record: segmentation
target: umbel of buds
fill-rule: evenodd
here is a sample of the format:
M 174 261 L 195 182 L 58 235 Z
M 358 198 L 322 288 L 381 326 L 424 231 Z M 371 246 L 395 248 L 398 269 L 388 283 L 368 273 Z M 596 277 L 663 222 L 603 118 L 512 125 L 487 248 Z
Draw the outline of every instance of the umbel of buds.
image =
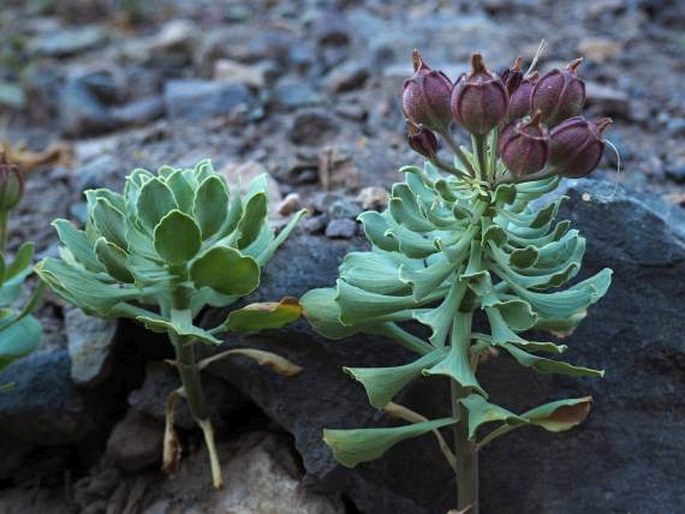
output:
M 586 176 L 598 166 L 603 153 L 605 144 L 602 134 L 612 123 L 611 118 L 603 118 L 595 122 L 586 120 L 583 116 L 577 116 L 566 120 L 552 129 L 550 133 L 550 166 L 553 171 L 562 176 L 570 178 L 580 178 Z
M 568 64 L 564 70 L 554 69 L 545 74 L 536 82 L 531 94 L 531 108 L 533 112 L 540 108 L 545 123 L 551 128 L 567 118 L 579 115 L 584 104 L 586 95 L 584 82 L 577 76 L 576 71 L 582 62 L 582 58 L 578 58 Z
M 598 166 L 605 146 L 602 133 L 611 123 L 609 119 L 590 122 L 579 116 L 585 100 L 585 83 L 576 75 L 583 58 L 574 59 L 563 69 L 554 69 L 540 76 L 534 68 L 544 45 L 541 45 L 528 70 L 522 72 L 522 59 L 518 56 L 512 65 L 503 71 L 500 77 L 488 69 L 481 54 L 477 52 L 471 55 L 471 72 L 463 74 L 453 87 L 445 73 L 428 68 L 417 50 L 413 52 L 414 75 L 404 83 L 402 105 L 407 121 L 409 146 L 441 171 L 487 184 L 494 189 L 501 183 L 546 179 L 554 175 L 569 177 L 584 177 Z M 460 145 L 450 132 L 452 120 L 464 127 L 472 136 L 473 152 Z M 455 160 L 441 158 L 438 153 L 439 139 L 454 153 Z
M 541 114 L 538 110 L 530 121 L 514 121 L 503 130 L 499 141 L 499 155 L 508 168 L 515 176 L 520 177 L 539 171 L 544 167 L 548 159 L 550 150 L 549 146 L 550 136 L 546 128 L 541 122 Z
M 439 133 L 447 130 L 452 121 L 452 114 L 450 110 L 450 102 L 453 86 L 450 80 L 444 73 L 430 69 L 423 60 L 418 50 L 414 50 L 412 56 L 414 68 L 414 75 L 404 83 L 402 102 L 405 117 L 416 125 L 422 125 Z
M 471 63 L 472 67 L 471 72 L 463 76 L 456 85 L 452 94 L 451 105 L 452 113 L 457 121 L 473 134 L 484 135 L 503 121 L 508 112 L 508 96 L 506 88 L 500 79 L 486 68 L 482 55 L 474 52 Z
M 7 162 L 4 153 L 0 153 L 0 211 L 8 212 L 18 205 L 23 195 L 24 188 L 22 174 L 20 168 Z

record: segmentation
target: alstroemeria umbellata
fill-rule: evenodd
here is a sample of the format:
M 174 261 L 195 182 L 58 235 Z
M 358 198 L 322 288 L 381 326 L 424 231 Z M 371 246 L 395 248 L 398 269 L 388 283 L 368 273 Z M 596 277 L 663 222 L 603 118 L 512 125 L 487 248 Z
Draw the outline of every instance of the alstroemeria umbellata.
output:
M 528 329 L 560 337 L 571 333 L 585 316 L 588 308 L 605 294 L 612 278 L 609 268 L 573 285 L 566 285 L 579 273 L 586 242 L 568 221 L 554 221 L 563 197 L 539 208 L 534 201 L 557 188 L 561 177 L 583 177 L 597 167 L 604 148 L 602 134 L 611 120 L 587 121 L 579 115 L 585 96 L 584 84 L 576 74 L 579 61 L 539 77 L 537 71 L 522 72 L 520 58 L 500 77 L 488 69 L 480 53 L 472 56 L 472 69 L 453 85 L 444 73 L 431 70 L 414 51 L 414 76 L 406 81 L 402 98 L 411 147 L 427 159 L 424 167 L 404 166 L 405 181 L 394 185 L 386 212 L 364 212 L 360 217 L 372 250 L 349 253 L 344 260 L 336 287 L 312 290 L 301 299 L 307 318 L 318 332 L 335 340 L 364 332 L 387 336 L 416 354 L 416 359 L 401 366 L 344 369 L 364 386 L 372 405 L 410 423 L 386 428 L 326 429 L 323 437 L 340 463 L 349 467 L 377 458 L 401 440 L 432 433 L 456 475 L 458 510 L 474 514 L 478 512 L 477 453 L 498 437 L 522 426 L 536 426 L 554 432 L 568 429 L 582 422 L 590 410 L 591 397 L 561 399 L 518 414 L 494 403 L 477 378 L 478 364 L 500 353 L 538 372 L 582 376 L 602 376 L 603 372 L 554 359 L 567 348 L 549 340 L 531 341 L 524 336 Z M 392 401 L 413 379 L 444 377 L 451 385 L 450 415 L 431 420 Z M 471 134 L 471 149 L 459 145 L 451 129 L 456 124 Z M 480 310 L 490 325 L 487 332 L 475 332 L 472 319 Z M 423 338 L 410 325 L 417 322 L 428 328 L 431 336 Z M 448 445 L 439 429 L 453 427 L 453 445 Z M 438 139 L 454 154 L 451 160 L 439 155 Z

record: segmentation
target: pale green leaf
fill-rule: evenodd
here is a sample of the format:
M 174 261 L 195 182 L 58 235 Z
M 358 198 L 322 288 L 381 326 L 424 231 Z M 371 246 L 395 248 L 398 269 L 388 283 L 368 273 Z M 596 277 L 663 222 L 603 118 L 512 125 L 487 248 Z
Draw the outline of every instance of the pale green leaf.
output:
M 9 280 L 20 274 L 25 274 L 32 263 L 34 252 L 34 244 L 31 242 L 23 242 L 15 254 L 14 259 L 10 265 L 5 268 L 2 274 L 3 280 Z M 4 266 L 4 260 L 0 259 L 0 260 Z
M 96 241 L 95 248 L 95 252 L 98 259 L 112 277 L 121 282 L 126 283 L 132 283 L 135 281 L 133 276 L 128 267 L 128 254 L 116 245 L 102 237 Z
M 146 182 L 140 190 L 137 201 L 136 208 L 140 222 L 151 232 L 153 231 L 163 217 L 173 210 L 178 209 L 178 205 L 170 188 L 160 178 L 155 178 Z
M 443 418 L 435 420 L 390 428 L 342 429 L 325 429 L 323 438 L 325 443 L 330 447 L 337 461 L 344 466 L 350 468 L 354 467 L 360 463 L 378 459 L 388 450 L 395 445 L 407 439 L 420 436 L 439 428 L 454 424 L 455 420 L 451 418 Z
M 201 241 L 200 230 L 194 220 L 186 214 L 176 209 L 170 212 L 163 217 L 155 228 L 153 237 L 155 250 L 166 261 L 173 264 L 178 264 L 186 262 L 192 259 L 197 253 L 202 245 Z
M 592 402 L 592 396 L 587 397 L 559 400 L 548 403 L 530 410 L 522 414 L 521 417 L 527 420 L 530 424 L 538 426 L 552 432 L 559 432 L 571 429 L 584 421 L 589 413 Z
M 126 222 L 124 214 L 113 206 L 106 198 L 98 198 L 89 205 L 92 218 L 99 234 L 112 243 L 123 249 L 128 249 L 128 244 L 126 238 Z
M 53 227 L 57 230 L 59 239 L 65 246 L 73 256 L 75 260 L 83 266 L 87 270 L 93 272 L 103 271 L 104 267 L 97 259 L 94 251 L 93 244 L 82 230 L 78 230 L 68 221 L 64 219 L 57 219 L 52 222 Z
M 229 194 L 224 180 L 215 174 L 207 177 L 200 185 L 195 193 L 194 204 L 194 216 L 200 227 L 203 240 L 206 240 L 217 232 L 225 221 L 228 212 Z
M 370 404 L 379 409 L 384 408 L 394 397 L 402 389 L 421 374 L 423 370 L 432 366 L 447 355 L 448 348 L 441 348 L 423 356 L 414 361 L 404 365 L 391 367 L 365 368 L 354 368 L 346 367 L 342 369 L 363 385 L 369 398 Z
M 0 333 L 0 371 L 12 362 L 31 353 L 37 347 L 41 340 L 42 330 L 41 324 L 32 315 L 27 315 L 4 326 Z
M 228 295 L 245 295 L 250 293 L 259 285 L 260 273 L 260 267 L 252 257 L 245 256 L 235 249 L 226 247 L 214 247 L 201 255 L 191 263 L 190 276 L 198 287 L 208 287 L 220 293 Z
M 243 308 L 232 311 L 223 325 L 228 330 L 246 333 L 252 333 L 267 329 L 274 329 L 279 328 L 298 319 L 302 313 L 302 308 L 295 298 L 286 297 L 279 302 L 267 302 L 250 304 Z

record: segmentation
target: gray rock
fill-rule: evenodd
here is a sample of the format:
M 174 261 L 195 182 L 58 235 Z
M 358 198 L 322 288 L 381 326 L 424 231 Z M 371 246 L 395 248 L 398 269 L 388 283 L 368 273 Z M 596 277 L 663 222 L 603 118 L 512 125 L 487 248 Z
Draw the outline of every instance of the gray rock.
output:
M 164 68 L 170 68 L 181 67 L 190 63 L 192 59 L 194 48 L 199 35 L 198 30 L 191 21 L 182 19 L 169 21 L 164 25 L 156 36 L 150 41 L 150 61 L 154 66 Z
M 620 89 L 590 81 L 586 81 L 586 89 L 588 106 L 593 107 L 606 116 L 617 116 L 625 118 L 629 118 L 631 112 L 630 97 Z
M 34 354 L 12 364 L 0 373 L 0 384 L 13 383 L 12 388 L 0 394 L 0 432 L 9 434 L 25 441 L 41 445 L 54 445 L 67 444 L 78 440 L 94 430 L 94 422 L 87 413 L 83 398 L 70 379 L 70 361 L 67 349 L 51 352 Z
M 52 33 L 44 34 L 37 36 L 29 42 L 29 51 L 42 56 L 51 57 L 66 57 L 96 48 L 106 41 L 107 34 L 99 27 L 95 26 L 83 26 L 67 30 L 60 30 Z
M 162 457 L 162 445 L 164 429 L 164 424 L 158 420 L 140 414 L 133 410 L 129 410 L 123 420 L 115 426 L 107 442 L 107 455 L 118 467 L 127 472 L 135 472 L 160 462 Z
M 164 423 L 166 413 L 165 408 L 168 395 L 180 386 L 180 381 L 176 370 L 166 362 L 152 361 L 146 365 L 144 383 L 140 388 L 131 392 L 128 398 L 128 402 L 135 411 Z M 210 375 L 205 375 L 202 380 L 208 404 L 208 408 L 215 419 L 226 416 L 244 406 L 248 401 L 246 397 L 232 386 L 228 386 L 224 381 Z M 185 402 L 181 401 L 176 404 L 175 425 L 180 428 L 188 430 L 194 428 L 195 424 Z
M 334 219 L 347 219 L 354 220 L 362 212 L 362 208 L 360 204 L 345 197 L 339 199 L 332 202 L 325 211 Z
M 299 145 L 307 145 L 314 146 L 325 142 L 333 138 L 339 132 L 339 127 L 336 121 L 324 111 L 320 110 L 307 110 L 298 113 L 295 117 L 291 128 L 289 132 L 289 137 L 292 142 Z
M 304 107 L 310 107 L 322 104 L 324 101 L 324 96 L 313 89 L 309 84 L 291 79 L 287 79 L 278 82 L 274 87 L 271 97 L 271 104 L 275 107 L 279 109 L 289 110 Z
M 71 78 L 66 83 L 59 94 L 59 119 L 62 132 L 67 135 L 77 137 L 87 135 L 93 135 L 111 130 L 117 127 L 117 123 L 110 115 L 106 107 L 84 81 L 79 78 Z
M 585 179 L 568 187 L 569 200 L 559 218 L 570 218 L 588 239 L 583 276 L 607 266 L 614 268 L 614 282 L 605 299 L 590 310 L 587 319 L 567 341 L 570 361 L 607 368 L 605 380 L 579 379 L 533 374 L 501 357 L 483 366 L 481 377 L 494 401 L 517 411 L 556 398 L 592 394 L 596 404 L 586 424 L 563 435 L 525 428 L 493 444 L 481 453 L 481 497 L 483 513 L 522 512 L 573 514 L 592 512 L 681 512 L 685 506 L 682 490 L 685 428 L 680 421 L 685 414 L 685 383 L 683 376 L 685 319 L 675 298 L 685 297 L 685 215 L 657 199 L 624 192 L 610 198 L 613 185 Z M 248 395 L 270 416 L 293 435 L 307 473 L 307 483 L 318 490 L 343 491 L 362 512 L 442 513 L 454 505 L 451 474 L 431 437 L 404 442 L 379 460 L 348 470 L 337 466 L 321 440 L 321 427 L 364 427 L 387 422 L 369 405 L 362 388 L 340 372 L 341 366 L 367 366 L 407 362 L 407 353 L 382 339 L 361 335 L 339 343 L 314 336 L 303 322 L 272 333 L 228 339 L 221 349 L 249 344 L 281 353 L 306 369 L 297 379 L 286 379 L 259 369 L 248 361 L 220 361 L 208 371 L 226 377 Z M 300 236 L 291 238 L 266 269 L 259 294 L 263 299 L 302 294 L 310 288 L 333 285 L 337 267 L 346 252 L 367 244 L 359 240 L 343 241 Z M 397 399 L 429 417 L 445 415 L 447 387 L 442 382 L 420 380 Z
M 88 189 L 117 185 L 121 178 L 121 165 L 111 153 L 104 153 L 89 161 L 83 166 L 75 170 L 71 176 L 72 185 L 74 190 L 81 191 Z
M 361 88 L 365 83 L 369 76 L 369 70 L 367 66 L 354 61 L 349 61 L 339 66 L 334 68 L 324 79 L 328 90 L 332 93 L 338 93 Z
M 79 309 L 74 308 L 67 311 L 65 315 L 65 329 L 67 337 L 69 355 L 71 360 L 71 378 L 76 385 L 84 387 L 92 387 L 100 384 L 109 377 L 111 372 L 112 356 L 112 344 L 116 328 L 116 322 L 86 315 Z
M 324 233 L 326 227 L 329 222 L 329 216 L 325 215 L 320 215 L 307 217 L 299 223 L 303 231 L 308 234 L 320 234 Z
M 112 117 L 116 122 L 126 126 L 143 126 L 164 115 L 165 109 L 165 104 L 164 99 L 160 96 L 152 96 L 133 101 L 123 106 L 111 108 L 110 113 Z
M 108 105 L 120 103 L 126 95 L 126 78 L 123 71 L 113 66 L 111 66 L 104 70 L 97 70 L 79 75 L 75 78 L 80 82 L 98 98 L 104 105 Z
M 228 115 L 240 107 L 250 108 L 254 102 L 254 98 L 248 87 L 242 83 L 225 83 L 199 80 L 170 80 L 165 87 L 165 102 L 168 116 L 173 119 L 198 120 L 210 117 Z
M 345 45 L 349 43 L 351 38 L 350 31 L 350 27 L 343 13 L 337 10 L 331 9 L 323 12 L 313 20 L 312 27 L 312 34 L 318 43 L 324 45 Z
M 37 62 L 28 65 L 23 74 L 23 80 L 24 88 L 27 98 L 27 104 L 29 113 L 32 119 L 39 122 L 44 122 L 49 120 L 57 114 L 59 101 L 60 88 L 64 78 L 64 73 L 61 67 L 50 62 Z
M 672 161 L 667 164 L 665 168 L 665 173 L 668 178 L 677 183 L 685 183 L 685 155 L 679 157 L 675 157 Z
M 325 233 L 326 237 L 334 239 L 352 239 L 357 233 L 358 229 L 355 221 L 348 219 L 332 219 L 327 226 Z
M 209 469 L 205 452 L 196 452 L 183 461 L 180 471 L 173 481 L 167 480 L 150 487 L 141 514 L 173 514 L 179 512 L 197 513 L 206 512 L 241 514 L 271 513 L 288 514 L 342 514 L 346 511 L 340 500 L 315 494 L 302 488 L 297 464 L 293 458 L 287 439 L 281 435 L 254 432 L 242 436 L 230 444 L 219 443 L 218 450 L 226 487 L 207 495 Z
M 17 110 L 21 110 L 25 107 L 26 101 L 26 97 L 24 91 L 20 85 L 1 80 L 0 81 L 0 108 L 6 107 Z

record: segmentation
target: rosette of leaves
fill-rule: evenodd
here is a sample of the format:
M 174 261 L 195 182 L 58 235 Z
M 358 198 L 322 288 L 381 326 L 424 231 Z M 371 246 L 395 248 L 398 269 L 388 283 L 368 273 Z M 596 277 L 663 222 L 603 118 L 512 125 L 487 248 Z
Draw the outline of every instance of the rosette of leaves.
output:
M 195 420 L 203 431 L 211 462 L 214 486 L 221 487 L 222 481 L 211 422 L 200 380 L 200 370 L 216 359 L 234 355 L 250 357 L 286 376 L 296 375 L 301 369 L 278 355 L 249 348 L 230 350 L 199 361 L 195 354 L 195 344 L 220 345 L 218 334 L 226 331 L 253 332 L 268 328 L 277 328 L 299 317 L 301 309 L 296 299 L 286 298 L 279 302 L 257 303 L 233 310 L 221 324 L 211 328 L 201 328 L 194 321 L 204 306 L 227 307 L 254 291 L 259 285 L 261 270 L 294 227 L 303 212 L 299 213 L 276 235 L 267 220 L 266 174 L 252 180 L 245 196 L 230 192 L 223 176 L 213 170 L 210 161 L 202 161 L 193 169 L 179 169 L 163 165 L 156 174 L 137 168 L 126 179 L 123 195 L 104 188 L 86 191 L 88 217 L 85 229 L 79 230 L 62 218 L 53 222 L 62 243 L 59 259 L 46 258 L 36 266 L 37 272 L 56 293 L 89 314 L 105 318 L 132 317 L 151 330 L 168 334 L 176 353 L 175 363 L 183 386 L 171 394 L 167 403 L 167 424 L 164 449 L 164 469 L 172 473 L 177 468 L 180 449 L 173 428 L 174 403 L 179 396 L 185 398 Z
M 582 422 L 589 410 L 591 397 L 562 399 L 517 414 L 495 403 L 478 380 L 476 372 L 479 362 L 495 354 L 503 354 L 538 372 L 580 376 L 603 376 L 603 372 L 559 360 L 566 347 L 550 341 L 530 341 L 524 336 L 528 329 L 560 336 L 571 333 L 584 317 L 588 308 L 606 293 L 612 276 L 608 268 L 581 282 L 567 286 L 580 270 L 586 242 L 568 221 L 554 221 L 563 196 L 538 210 L 530 203 L 557 188 L 559 177 L 496 186 L 455 175 L 443 175 L 429 162 L 424 168 L 404 167 L 405 181 L 394 185 L 386 212 L 364 212 L 360 217 L 372 250 L 348 254 L 342 263 L 336 287 L 311 290 L 301 300 L 307 318 L 320 334 L 338 340 L 361 332 L 385 335 L 415 353 L 415 359 L 401 366 L 369 368 L 345 368 L 345 372 L 363 385 L 373 406 L 411 423 L 385 428 L 325 429 L 324 439 L 342 465 L 349 467 L 381 457 L 387 449 L 406 439 L 433 433 L 457 477 L 460 510 L 477 504 L 477 451 L 499 436 L 522 426 L 536 426 L 554 432 L 568 429 Z M 451 382 L 452 415 L 429 420 L 391 400 L 413 380 L 427 377 L 445 377 Z M 490 326 L 484 334 L 473 330 L 473 318 L 481 310 Z M 454 454 L 437 429 L 453 426 Z M 409 322 L 417 322 L 429 329 L 430 337 L 418 337 Z M 464 152 L 475 170 L 479 165 L 473 153 Z M 503 172 L 503 165 L 490 157 L 489 163 Z

